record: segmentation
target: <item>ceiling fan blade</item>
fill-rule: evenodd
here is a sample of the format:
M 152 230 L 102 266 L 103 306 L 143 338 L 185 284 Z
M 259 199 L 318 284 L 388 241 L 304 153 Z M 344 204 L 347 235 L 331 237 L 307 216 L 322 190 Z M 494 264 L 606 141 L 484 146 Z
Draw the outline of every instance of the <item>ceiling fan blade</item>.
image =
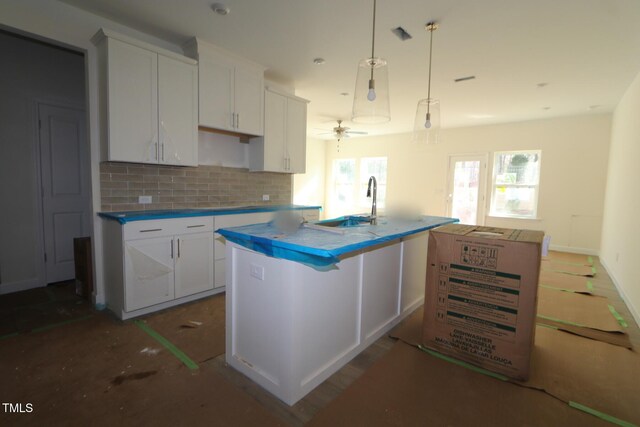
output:
M 369 133 L 368 132 L 362 131 L 347 131 L 346 133 L 352 134 L 356 135 L 355 134 L 365 135 Z

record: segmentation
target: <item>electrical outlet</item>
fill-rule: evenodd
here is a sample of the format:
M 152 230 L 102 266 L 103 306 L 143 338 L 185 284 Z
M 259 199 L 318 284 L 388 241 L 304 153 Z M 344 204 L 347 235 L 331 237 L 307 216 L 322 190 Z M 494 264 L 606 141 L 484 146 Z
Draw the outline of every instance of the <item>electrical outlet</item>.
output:
M 263 266 L 259 266 L 255 264 L 251 263 L 250 266 L 250 275 L 255 278 L 259 280 L 264 280 L 264 268 Z
M 149 196 L 139 196 L 138 201 L 139 204 L 151 204 L 152 202 L 152 196 L 148 195 Z
M 270 200 L 270 196 L 267 194 L 263 194 L 262 196 L 262 200 L 264 201 L 268 201 Z

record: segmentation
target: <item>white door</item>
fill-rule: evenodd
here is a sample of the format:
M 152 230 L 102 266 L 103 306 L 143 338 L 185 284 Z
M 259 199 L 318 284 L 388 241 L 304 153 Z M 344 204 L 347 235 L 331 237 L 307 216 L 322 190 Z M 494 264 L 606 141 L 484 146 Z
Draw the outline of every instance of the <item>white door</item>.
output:
M 487 154 L 479 155 L 457 155 L 449 157 L 448 187 L 447 206 L 447 215 L 459 219 L 461 223 L 473 225 L 484 225 L 485 212 L 487 160 Z
M 41 184 L 45 254 L 46 283 L 51 283 L 71 279 L 75 276 L 74 267 L 73 238 L 90 235 L 90 214 L 91 210 L 90 191 L 90 173 L 88 149 L 86 138 L 85 112 L 81 110 L 45 104 L 38 104 L 41 177 Z
M 164 164 L 190 166 L 197 166 L 198 162 L 197 154 L 198 144 L 198 94 L 197 66 L 160 55 L 158 55 L 158 108 L 159 120 L 160 150 L 159 163 Z
M 214 255 L 213 251 L 214 247 L 214 236 L 212 232 L 205 232 L 203 233 L 185 234 L 176 237 L 175 283 L 175 297 L 177 298 L 213 289 L 214 285 Z

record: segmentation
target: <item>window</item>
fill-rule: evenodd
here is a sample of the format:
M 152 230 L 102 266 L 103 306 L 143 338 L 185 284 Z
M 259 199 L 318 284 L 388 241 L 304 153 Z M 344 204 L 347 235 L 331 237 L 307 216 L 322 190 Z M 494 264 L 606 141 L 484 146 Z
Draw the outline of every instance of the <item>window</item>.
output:
M 495 153 L 493 168 L 493 182 L 491 202 L 491 215 L 504 217 L 527 218 L 536 218 L 538 197 L 541 156 L 541 150 L 533 151 L 519 151 L 499 152 Z
M 333 175 L 332 179 L 333 191 L 328 212 L 330 216 L 337 216 L 341 215 L 368 212 L 371 206 L 372 198 L 366 198 L 369 176 L 375 176 L 377 183 L 377 207 L 382 210 L 385 206 L 387 183 L 387 157 L 367 157 L 358 159 L 334 159 L 333 164 Z
M 371 199 L 366 197 L 369 179 L 372 175 L 376 178 L 377 190 L 377 207 L 384 210 L 386 197 L 387 179 L 387 157 L 376 157 L 374 158 L 362 158 L 360 162 L 360 188 L 359 192 L 360 198 L 360 207 L 371 207 Z
M 355 181 L 356 174 L 355 176 L 356 163 L 355 159 L 335 159 L 333 166 L 333 174 L 334 194 L 333 201 L 336 203 L 337 207 L 349 207 L 352 203 L 356 180 Z

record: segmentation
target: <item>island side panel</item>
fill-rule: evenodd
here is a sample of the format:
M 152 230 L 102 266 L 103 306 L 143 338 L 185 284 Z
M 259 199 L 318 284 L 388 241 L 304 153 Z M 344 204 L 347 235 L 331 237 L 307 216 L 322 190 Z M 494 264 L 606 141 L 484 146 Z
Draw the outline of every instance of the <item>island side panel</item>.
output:
M 354 357 L 359 351 L 361 330 L 362 254 L 344 259 L 331 270 L 324 272 L 318 271 L 311 267 L 297 263 L 292 263 L 295 275 L 292 279 L 294 297 L 293 301 L 295 328 L 293 347 L 295 353 L 297 386 L 301 388 L 301 398 Z
M 377 247 L 373 250 L 364 253 L 363 268 L 362 315 L 362 341 L 371 341 L 377 339 L 385 327 L 399 315 L 399 299 L 401 278 L 402 250 L 401 242 Z
M 428 232 L 423 232 L 403 239 L 403 254 L 402 277 L 400 308 L 400 312 L 403 316 L 412 312 L 422 304 L 424 299 L 427 263 Z
M 227 260 L 226 330 L 227 336 L 226 359 L 228 363 L 248 376 L 274 394 L 287 388 L 287 367 L 291 365 L 291 327 L 290 316 L 291 306 L 287 298 L 287 284 L 283 278 L 283 260 L 268 257 L 264 255 L 227 242 Z

